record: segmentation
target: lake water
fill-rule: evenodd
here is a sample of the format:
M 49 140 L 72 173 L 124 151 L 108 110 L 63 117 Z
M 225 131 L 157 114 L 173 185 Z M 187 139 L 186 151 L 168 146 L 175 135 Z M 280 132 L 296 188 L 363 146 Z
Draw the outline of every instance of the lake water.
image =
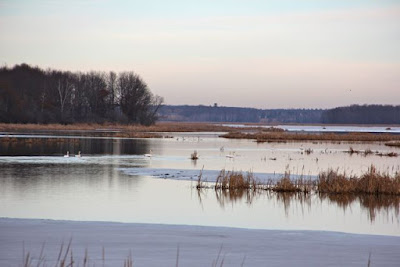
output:
M 174 138 L 150 139 L 139 139 L 68 136 L 0 135 L 0 217 L 25 218 L 37 218 L 65 220 L 133 222 L 241 227 L 245 228 L 338 231 L 354 233 L 400 235 L 399 197 L 379 198 L 371 196 L 351 197 L 281 194 L 263 192 L 254 195 L 244 191 L 234 195 L 224 192 L 216 192 L 211 189 L 195 190 L 196 178 L 186 174 L 198 174 L 203 167 L 211 176 L 222 169 L 249 171 L 275 179 L 280 177 L 283 172 L 289 171 L 293 174 L 314 177 L 322 170 L 333 168 L 351 174 L 359 174 L 366 171 L 372 163 L 379 170 L 391 173 L 400 172 L 400 157 L 367 156 L 345 153 L 351 147 L 356 150 L 370 149 L 384 153 L 400 152 L 398 148 L 388 147 L 381 143 L 359 143 L 299 142 L 258 144 L 250 140 L 233 140 L 220 138 L 214 133 L 167 133 Z M 200 157 L 196 162 L 188 159 L 195 149 Z M 81 158 L 73 157 L 79 151 L 83 152 Z M 236 156 L 232 159 L 225 156 L 234 152 Z M 143 156 L 151 150 L 152 158 Z M 71 157 L 63 157 L 68 150 Z M 305 153 L 306 148 L 312 150 L 310 154 Z M 158 173 L 157 178 L 152 175 Z

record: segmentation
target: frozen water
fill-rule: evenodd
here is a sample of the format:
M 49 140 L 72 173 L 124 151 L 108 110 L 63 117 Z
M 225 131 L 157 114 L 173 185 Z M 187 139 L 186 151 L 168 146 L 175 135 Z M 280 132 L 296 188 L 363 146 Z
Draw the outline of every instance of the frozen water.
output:
M 124 262 L 131 253 L 134 266 L 210 266 L 218 260 L 217 266 L 240 266 L 242 262 L 244 266 L 367 266 L 369 254 L 372 266 L 399 266 L 400 258 L 400 237 L 348 234 L 337 232 L 311 231 L 292 231 L 243 229 L 219 227 L 204 227 L 184 225 L 142 224 L 127 224 L 104 222 L 85 222 L 7 219 L 3 218 L 0 221 L 0 266 L 5 267 L 18 266 L 22 263 L 23 243 L 26 255 L 29 252 L 35 266 L 42 246 L 44 244 L 45 263 L 49 266 L 54 266 L 63 240 L 65 249 L 68 242 L 72 239 L 71 246 L 75 263 L 82 263 L 86 250 L 89 259 L 88 266 L 124 266 Z
M 181 169 L 173 169 L 151 168 L 120 168 L 119 170 L 128 175 L 133 175 L 150 176 L 158 178 L 170 179 L 179 180 L 197 180 L 201 172 L 202 175 L 202 181 L 215 182 L 220 172 L 219 170 L 203 170 L 199 169 L 195 170 Z M 268 181 L 269 179 L 274 180 L 281 178 L 285 174 L 281 173 L 253 173 L 253 174 L 257 181 L 264 182 Z M 300 178 L 302 175 L 291 175 L 290 177 L 293 179 Z M 306 178 L 314 179 L 317 177 L 314 175 L 303 176 Z M 243 174 L 247 175 L 247 172 L 243 172 Z

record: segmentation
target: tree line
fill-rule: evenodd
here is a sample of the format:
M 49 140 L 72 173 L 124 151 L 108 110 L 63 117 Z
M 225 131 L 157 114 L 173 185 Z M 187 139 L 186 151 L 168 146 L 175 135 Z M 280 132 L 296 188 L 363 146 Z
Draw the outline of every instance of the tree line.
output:
M 169 121 L 181 121 L 204 122 L 241 122 L 264 123 L 320 123 L 321 115 L 324 110 L 318 109 L 264 109 L 216 106 L 216 104 L 213 106 L 207 106 L 201 105 L 197 106 L 187 105 L 165 105 L 159 110 L 160 120 Z
M 236 122 L 241 123 L 245 122 L 260 123 L 315 123 L 338 124 L 400 124 L 400 106 L 384 105 L 354 105 L 329 109 L 262 109 L 233 107 L 209 106 L 200 105 L 196 106 L 188 105 L 165 105 L 159 110 L 160 120 L 169 121 L 217 122 Z
M 339 107 L 327 110 L 322 113 L 321 120 L 322 123 L 340 124 L 400 124 L 400 105 L 395 106 L 391 105 L 350 105 L 352 106 Z
M 140 76 L 133 72 L 98 72 L 94 71 L 86 72 L 73 72 L 50 69 L 44 70 L 38 67 L 33 67 L 22 63 L 11 68 L 5 67 L 0 67 L 0 122 L 13 123 L 61 123 L 92 122 L 101 123 L 109 121 L 124 123 L 136 123 L 146 125 L 153 124 L 158 119 L 157 113 L 163 102 L 163 98 L 152 94 L 147 85 Z

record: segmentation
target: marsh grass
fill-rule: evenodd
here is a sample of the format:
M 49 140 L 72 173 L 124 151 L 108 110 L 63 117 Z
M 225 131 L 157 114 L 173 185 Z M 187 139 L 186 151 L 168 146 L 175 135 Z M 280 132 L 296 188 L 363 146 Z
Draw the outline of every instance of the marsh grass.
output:
M 390 157 L 397 157 L 398 155 L 398 153 L 393 152 L 389 152 L 385 153 L 377 151 L 375 153 L 370 149 L 369 148 L 363 151 L 361 150 L 356 150 L 351 147 L 350 147 L 348 151 L 345 151 L 343 152 L 347 153 L 351 155 L 355 154 L 358 155 L 358 154 L 366 156 L 371 155 L 375 155 L 383 157 L 383 156 Z
M 191 154 L 191 157 L 190 155 L 191 160 L 197 160 L 199 158 L 198 153 L 196 150 Z
M 315 182 L 310 179 L 306 179 L 302 176 L 296 179 L 292 179 L 290 176 L 290 172 L 285 172 L 284 176 L 277 180 L 270 179 L 265 182 L 260 182 L 251 171 L 244 173 L 241 171 L 227 171 L 225 169 L 221 170 L 216 179 L 214 186 L 212 187 L 207 183 L 202 181 L 202 169 L 200 172 L 196 186 L 197 189 L 208 188 L 213 188 L 214 190 L 229 191 L 230 196 L 239 195 L 239 196 L 244 195 L 243 190 L 257 191 L 260 190 L 282 192 L 296 192 L 309 193 L 315 186 Z
M 141 133 L 162 132 L 228 132 L 232 130 L 232 128 L 227 126 L 223 126 L 219 124 L 190 122 L 159 122 L 154 125 L 148 126 L 133 124 L 128 124 L 106 123 L 102 124 L 90 123 L 78 123 L 63 125 L 65 124 L 14 124 L 0 123 L 0 131 L 5 132 L 18 132 L 31 131 L 35 132 L 56 131 L 80 131 L 97 132 L 106 134 L 110 134 L 112 132 L 132 134 L 143 132 Z M 278 128 L 265 129 L 260 127 L 256 127 L 251 130 L 268 131 L 278 131 L 283 129 L 276 129 Z M 249 128 L 239 128 L 236 130 L 249 130 Z
M 376 155 L 383 157 L 381 156 L 392 157 L 398 157 L 398 153 L 394 152 L 383 153 L 381 152 L 377 152 Z
M 400 149 L 400 141 L 396 141 L 398 142 L 389 142 L 385 143 L 386 146 L 395 147 L 399 147 Z
M 214 188 L 217 190 L 219 189 L 226 190 L 236 190 L 249 189 L 256 190 L 257 188 L 258 183 L 253 173 L 250 171 L 245 174 L 242 172 L 229 171 L 225 171 L 225 169 L 224 169 L 222 170 L 221 170 L 216 180 Z
M 226 134 L 220 136 L 222 137 L 232 139 L 253 139 L 260 143 L 265 142 L 275 142 L 298 141 L 340 141 L 359 142 L 357 141 L 366 142 L 382 142 L 395 141 L 400 140 L 400 135 L 393 134 L 389 134 L 357 133 L 359 132 L 343 134 L 333 133 L 322 133 L 318 134 L 312 133 L 297 133 L 282 131 L 271 131 L 269 132 L 261 131 L 254 133 L 245 133 L 238 131 L 232 132 L 232 131 Z
M 316 191 L 320 193 L 328 193 L 341 194 L 345 193 L 366 194 L 374 194 L 378 195 L 382 194 L 395 195 L 400 195 L 400 174 L 398 173 L 392 176 L 386 173 L 378 172 L 374 166 L 372 165 L 367 172 L 358 177 L 354 176 L 349 176 L 336 170 L 331 169 L 320 173 L 316 182 Z
M 330 169 L 326 171 L 321 171 L 316 180 L 308 179 L 301 175 L 300 178 L 292 179 L 290 172 L 286 172 L 282 177 L 276 180 L 269 179 L 265 182 L 260 182 L 251 171 L 246 173 L 241 172 L 221 170 L 216 180 L 214 187 L 215 190 L 228 190 L 232 192 L 236 190 L 262 190 L 278 192 L 299 192 L 307 194 L 313 192 L 319 193 L 342 194 L 359 194 L 392 195 L 400 195 L 400 172 L 393 175 L 377 171 L 375 166 L 371 165 L 367 172 L 358 177 L 353 175 L 349 176 L 336 170 Z M 211 187 L 202 181 L 202 172 L 201 170 L 197 183 L 196 189 L 207 188 Z
M 262 183 L 256 179 L 251 171 L 246 174 L 239 172 L 221 170 L 213 187 L 207 183 L 203 183 L 200 174 L 198 181 L 197 188 L 199 193 L 203 188 L 214 189 L 218 203 L 223 207 L 228 203 L 239 201 L 245 199 L 247 204 L 251 204 L 254 198 L 262 194 L 266 194 L 270 198 L 275 198 L 284 205 L 285 213 L 288 215 L 290 204 L 293 201 L 300 202 L 301 205 L 307 204 L 311 206 L 311 197 L 316 196 L 322 200 L 327 199 L 332 202 L 345 209 L 350 206 L 353 202 L 358 201 L 363 208 L 367 210 L 371 222 L 375 220 L 376 214 L 384 210 L 393 209 L 397 217 L 399 216 L 400 202 L 400 173 L 397 172 L 392 175 L 377 171 L 375 167 L 371 166 L 368 171 L 360 176 L 349 176 L 336 170 L 331 169 L 327 171 L 322 171 L 315 180 L 308 179 L 303 176 L 295 179 L 291 178 L 290 172 L 286 172 L 282 177 L 276 180 L 270 179 Z
M 313 150 L 310 148 L 307 149 L 303 152 L 307 155 L 311 155 L 309 154 L 313 153 Z
M 198 176 L 196 188 L 198 189 L 205 188 L 206 186 L 202 179 L 203 177 L 203 173 L 204 165 L 200 172 Z
M 290 174 L 285 173 L 284 177 L 280 178 L 271 188 L 272 191 L 279 192 L 291 192 L 306 193 L 310 193 L 312 189 L 314 186 L 314 182 L 311 180 L 304 179 L 303 177 L 296 179 L 292 179 L 290 178 Z

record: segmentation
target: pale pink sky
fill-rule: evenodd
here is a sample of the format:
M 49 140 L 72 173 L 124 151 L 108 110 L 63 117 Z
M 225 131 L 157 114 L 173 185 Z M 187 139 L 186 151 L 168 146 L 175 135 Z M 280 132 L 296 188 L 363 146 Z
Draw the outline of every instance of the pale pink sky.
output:
M 167 104 L 212 104 L 266 108 L 295 107 L 324 108 L 359 103 L 400 104 L 400 3 L 395 1 L 349 0 L 344 1 L 310 0 L 297 1 L 281 0 L 262 1 L 258 0 L 184 1 L 122 1 L 92 0 L 63 2 L 50 0 L 28 1 L 0 0 L 0 64 L 12 65 L 22 63 L 67 70 L 93 70 L 110 71 L 133 70 L 142 76 L 153 92 L 164 97 Z

